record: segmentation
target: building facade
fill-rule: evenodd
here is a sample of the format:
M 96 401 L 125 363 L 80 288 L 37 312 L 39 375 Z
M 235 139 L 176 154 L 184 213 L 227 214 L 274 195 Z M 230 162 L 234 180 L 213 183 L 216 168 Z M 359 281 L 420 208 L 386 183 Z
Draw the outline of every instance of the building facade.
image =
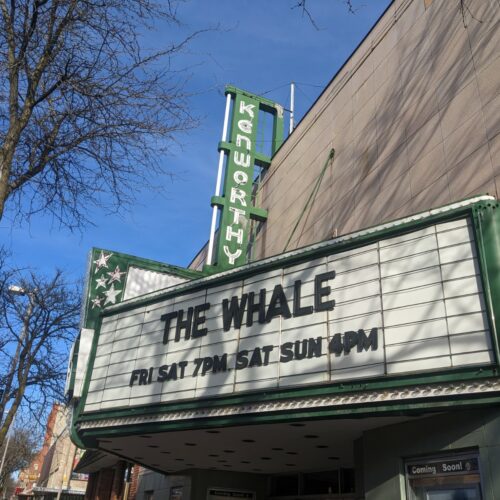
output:
M 86 323 L 73 354 L 68 389 L 74 404 L 72 438 L 79 446 L 142 465 L 165 476 L 145 475 L 136 492 L 136 499 L 162 498 L 203 500 L 289 498 L 393 500 L 394 499 L 500 499 L 499 327 L 500 304 L 499 115 L 499 5 L 497 0 L 394 0 L 285 142 L 273 155 L 252 198 L 263 214 L 251 226 L 249 263 L 222 271 L 205 266 L 207 251 L 196 256 L 189 272 L 102 250 L 94 251 L 89 281 Z M 223 147 L 243 164 L 242 153 L 227 144 Z M 250 113 L 249 101 L 237 101 L 239 111 Z M 106 292 L 98 294 L 98 279 Z M 226 234 L 238 238 L 235 228 Z M 226 206 L 218 197 L 215 206 Z

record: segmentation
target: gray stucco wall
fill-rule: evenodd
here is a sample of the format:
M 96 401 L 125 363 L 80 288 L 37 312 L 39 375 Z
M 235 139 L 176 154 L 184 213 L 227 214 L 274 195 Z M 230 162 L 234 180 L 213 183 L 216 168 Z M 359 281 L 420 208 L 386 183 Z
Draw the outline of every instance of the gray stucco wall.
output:
M 500 51 L 500 6 L 498 0 L 469 0 L 462 17 L 459 0 L 394 0 L 385 14 L 331 83 L 275 156 L 261 188 L 259 205 L 269 211 L 269 219 L 256 237 L 253 258 L 257 259 L 281 253 L 299 216 L 304 214 L 288 249 L 302 246 L 382 222 L 458 200 L 477 193 L 498 195 L 500 190 L 499 134 L 500 74 L 498 70 Z M 311 209 L 303 213 L 306 201 L 313 190 L 331 148 L 336 148 L 335 160 L 327 169 Z
M 486 410 L 471 410 L 451 412 L 423 418 L 374 430 L 363 434 L 363 471 L 366 500 L 383 500 L 404 498 L 404 472 L 403 463 L 404 459 L 426 455 L 435 455 L 441 452 L 458 451 L 469 448 L 479 448 L 483 496 L 485 500 L 500 500 L 500 408 Z

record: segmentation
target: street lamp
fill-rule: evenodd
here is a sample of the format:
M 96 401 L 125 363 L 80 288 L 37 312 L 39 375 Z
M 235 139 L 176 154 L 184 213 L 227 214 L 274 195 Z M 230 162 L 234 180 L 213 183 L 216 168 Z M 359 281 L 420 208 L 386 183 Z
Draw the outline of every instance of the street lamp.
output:
M 28 333 L 29 322 L 34 308 L 36 296 L 35 296 L 37 289 L 29 291 L 18 285 L 9 285 L 8 291 L 14 295 L 27 296 L 29 300 L 23 320 L 23 328 L 17 344 L 16 350 L 12 359 L 8 374 L 13 373 L 18 363 L 23 343 Z M 10 442 L 11 434 L 9 431 L 6 437 L 5 445 L 0 466 L 0 479 L 1 479 L 5 463 L 7 453 Z M 8 397 L 8 393 L 10 392 L 11 382 L 8 381 L 2 396 Z M 15 416 L 15 414 L 9 427 L 13 427 Z M 6 496 L 3 490 L 2 499 Z M 2 483 L 2 489 L 4 489 Z

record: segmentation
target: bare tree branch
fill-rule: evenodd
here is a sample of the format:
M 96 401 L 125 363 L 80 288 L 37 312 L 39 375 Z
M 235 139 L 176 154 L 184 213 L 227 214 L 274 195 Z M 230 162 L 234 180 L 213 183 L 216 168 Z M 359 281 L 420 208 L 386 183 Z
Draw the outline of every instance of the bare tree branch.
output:
M 143 34 L 160 21 L 178 25 L 176 1 L 129 0 L 0 0 L 0 220 L 7 209 L 10 215 L 21 222 L 40 212 L 47 212 L 63 225 L 73 229 L 88 223 L 87 212 L 92 205 L 115 211 L 133 200 L 138 187 L 151 186 L 155 175 L 165 172 L 162 158 L 180 133 L 190 129 L 196 124 L 188 109 L 182 74 L 171 70 L 171 61 L 199 32 L 155 50 L 144 49 Z
M 35 404 L 38 414 L 43 414 L 43 409 L 50 402 L 62 400 L 68 353 L 77 331 L 80 308 L 80 292 L 79 287 L 69 285 L 61 271 L 56 271 L 53 277 L 47 278 L 32 272 L 10 269 L 6 264 L 5 253 L 0 253 L 0 300 L 0 387 L 0 416 L 6 416 L 1 420 L 0 431 L 0 447 L 17 412 L 23 407 L 31 410 Z

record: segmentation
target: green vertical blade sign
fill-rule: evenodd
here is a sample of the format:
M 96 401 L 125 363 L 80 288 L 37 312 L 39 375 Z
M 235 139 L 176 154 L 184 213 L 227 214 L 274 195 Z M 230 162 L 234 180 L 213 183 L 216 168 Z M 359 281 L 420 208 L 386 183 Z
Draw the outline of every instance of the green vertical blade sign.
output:
M 228 86 L 225 91 L 233 96 L 232 117 L 229 142 L 219 142 L 219 151 L 224 151 L 226 159 L 223 196 L 212 196 L 212 205 L 216 205 L 221 210 L 216 258 L 215 265 L 205 267 L 207 272 L 216 272 L 226 270 L 246 263 L 250 229 L 250 219 L 259 220 L 264 220 L 268 217 L 266 211 L 253 205 L 252 196 L 255 164 L 265 168 L 271 163 L 271 157 L 256 152 L 257 131 L 259 124 L 259 113 L 261 109 L 271 113 L 273 118 L 273 134 L 271 151 L 272 155 L 282 143 L 283 131 L 283 107 L 271 101 L 238 89 Z

